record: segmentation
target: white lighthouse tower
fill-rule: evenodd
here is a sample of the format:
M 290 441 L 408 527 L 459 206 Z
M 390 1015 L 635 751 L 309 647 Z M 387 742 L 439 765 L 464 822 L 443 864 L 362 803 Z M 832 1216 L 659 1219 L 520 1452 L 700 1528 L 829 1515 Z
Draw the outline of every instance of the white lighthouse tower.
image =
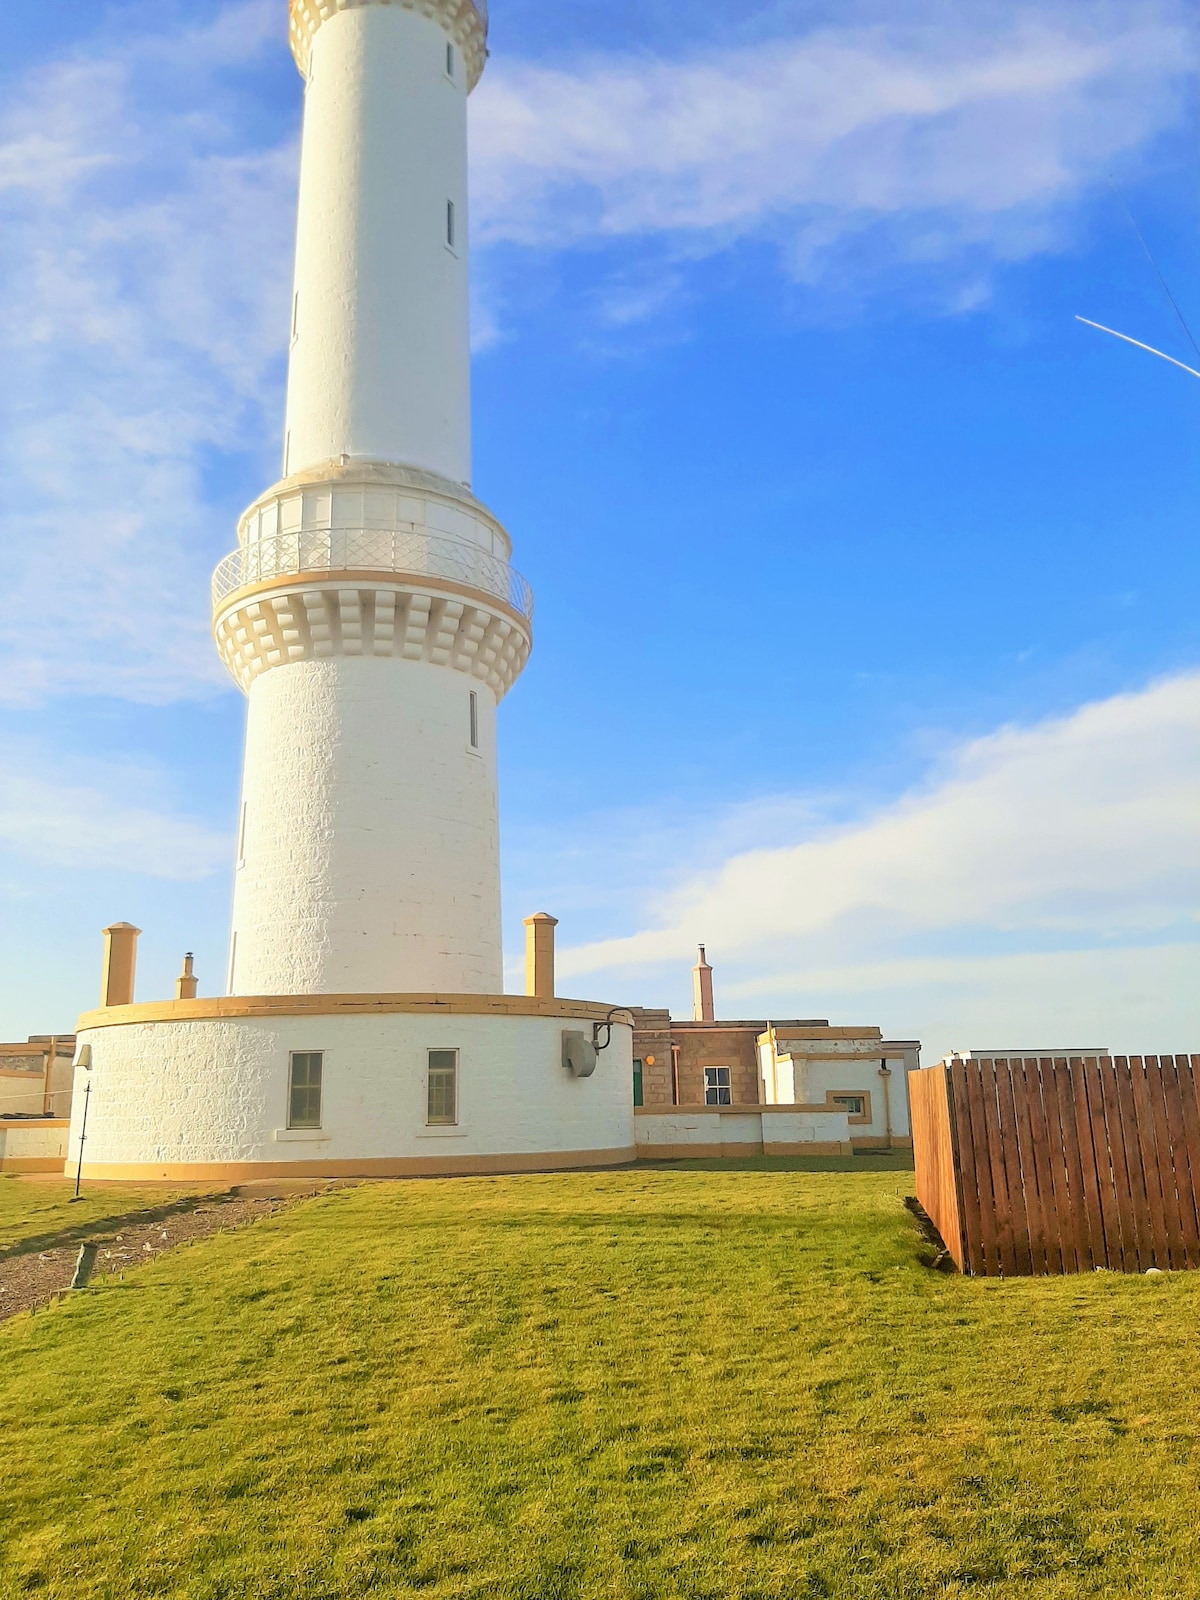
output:
M 632 1157 L 631 1031 L 625 1012 L 553 998 L 551 917 L 531 918 L 530 995 L 502 995 L 495 711 L 530 655 L 532 594 L 510 563 L 509 535 L 471 490 L 466 100 L 485 66 L 487 23 L 484 0 L 290 0 L 291 47 L 306 84 L 281 479 L 242 515 L 236 548 L 214 574 L 214 638 L 248 701 L 226 997 L 137 1006 L 120 993 L 80 1021 L 81 1060 L 93 1083 L 84 1169 L 100 1176 L 485 1170 L 626 1160 Z
M 282 479 L 250 508 L 239 526 L 239 548 L 216 574 L 215 632 L 223 658 L 248 693 L 249 709 L 228 982 L 231 994 L 393 991 L 498 992 L 502 986 L 494 712 L 530 652 L 530 590 L 509 565 L 509 536 L 470 491 L 466 101 L 485 63 L 485 21 L 471 0 L 411 6 L 392 0 L 341 6 L 322 0 L 293 0 L 292 44 L 306 87 Z

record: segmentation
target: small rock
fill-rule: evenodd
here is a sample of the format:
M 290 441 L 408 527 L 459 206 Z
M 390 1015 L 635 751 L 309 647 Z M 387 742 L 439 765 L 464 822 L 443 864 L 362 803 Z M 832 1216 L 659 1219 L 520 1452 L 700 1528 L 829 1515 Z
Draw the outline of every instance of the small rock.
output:
M 1152 1275 L 1164 1275 L 1163 1269 L 1160 1269 L 1156 1267 L 1151 1267 L 1146 1270 L 1145 1275 L 1149 1276 Z

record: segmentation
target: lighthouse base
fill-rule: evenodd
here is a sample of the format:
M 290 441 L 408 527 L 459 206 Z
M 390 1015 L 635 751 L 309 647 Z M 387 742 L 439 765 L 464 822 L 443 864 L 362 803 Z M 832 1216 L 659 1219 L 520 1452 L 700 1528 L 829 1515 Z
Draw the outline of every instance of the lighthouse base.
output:
M 636 1159 L 632 1097 L 632 1028 L 627 1012 L 584 1002 L 481 995 L 335 995 L 287 997 L 238 997 L 110 1008 L 81 1017 L 68 1160 L 73 1170 L 79 1154 L 85 1081 L 91 1084 L 82 1173 L 95 1180 L 236 1182 L 262 1178 L 328 1176 L 410 1176 L 517 1172 L 625 1164 Z M 593 1074 L 581 1078 L 564 1064 L 563 1033 L 591 1034 L 596 1023 L 602 1048 Z

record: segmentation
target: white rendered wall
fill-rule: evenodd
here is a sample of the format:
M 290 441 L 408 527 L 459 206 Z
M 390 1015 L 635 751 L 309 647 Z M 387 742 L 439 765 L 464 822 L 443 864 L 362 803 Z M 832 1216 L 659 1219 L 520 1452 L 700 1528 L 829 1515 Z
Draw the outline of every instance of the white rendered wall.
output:
M 51 1122 L 6 1123 L 0 1126 L 0 1170 L 18 1171 L 58 1171 L 68 1159 L 68 1125 L 65 1119 Z
M 632 1029 L 617 1025 L 592 1077 L 578 1080 L 561 1065 L 562 1029 L 590 1030 L 587 1023 L 550 1017 L 402 1014 L 240 1018 L 120 1025 L 82 1031 L 78 1042 L 92 1046 L 91 1086 L 84 1171 L 103 1177 L 103 1167 L 123 1166 L 386 1161 L 455 1161 L 464 1158 L 590 1152 L 633 1158 Z M 324 1051 L 321 1130 L 287 1132 L 288 1066 L 291 1051 Z M 452 1129 L 427 1127 L 427 1051 L 433 1048 L 459 1051 L 459 1121 Z M 79 1115 L 75 1116 L 69 1150 L 78 1151 Z M 82 1067 L 76 1110 L 82 1107 Z
M 668 1152 L 684 1156 L 690 1151 L 729 1146 L 735 1151 L 760 1144 L 768 1154 L 782 1146 L 788 1149 L 807 1145 L 848 1146 L 853 1131 L 844 1112 L 822 1113 L 773 1109 L 751 1112 L 690 1108 L 638 1110 L 635 1115 L 636 1140 L 640 1151 L 648 1158 Z
M 322 23 L 313 41 L 304 115 L 294 290 L 294 337 L 289 361 L 284 476 L 347 454 L 426 468 L 458 482 L 470 481 L 469 358 L 465 67 L 456 49 L 454 78 L 446 74 L 447 35 L 436 21 L 402 5 L 375 4 L 337 12 Z M 447 201 L 455 207 L 455 247 L 447 245 Z
M 886 1136 L 889 1129 L 888 1111 L 890 1107 L 890 1132 L 894 1138 L 908 1138 L 910 1131 L 907 1074 L 920 1066 L 916 1046 L 898 1053 L 895 1046 L 880 1045 L 878 1056 L 808 1056 L 781 1054 L 772 1062 L 769 1042 L 759 1045 L 760 1064 L 768 1105 L 821 1104 L 829 1094 L 869 1094 L 871 1117 L 869 1123 L 854 1123 L 852 1131 L 856 1138 Z M 880 1075 L 879 1062 L 886 1058 L 890 1071 L 886 1080 Z
M 240 858 L 235 878 L 229 990 L 244 995 L 388 992 L 501 993 L 502 979 L 494 697 L 485 682 L 450 668 L 400 659 L 337 656 L 276 666 L 253 681 L 248 698 Z M 477 694 L 479 749 L 470 749 L 469 693 Z

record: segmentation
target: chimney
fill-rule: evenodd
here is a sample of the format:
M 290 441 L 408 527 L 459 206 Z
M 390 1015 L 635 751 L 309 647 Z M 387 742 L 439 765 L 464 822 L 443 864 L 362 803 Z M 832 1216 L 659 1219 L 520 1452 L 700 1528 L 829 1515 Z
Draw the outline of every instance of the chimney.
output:
M 546 913 L 538 913 L 526 919 L 526 995 L 542 998 L 553 998 L 555 993 L 555 964 L 554 931 L 558 920 Z
M 712 969 L 706 959 L 705 946 L 701 943 L 697 963 L 693 969 L 694 993 L 694 1021 L 711 1022 L 715 1020 L 713 994 Z
M 105 928 L 103 932 L 105 942 L 102 971 L 101 1006 L 108 1007 L 133 1004 L 137 943 L 141 930 L 124 921 Z
M 176 1000 L 190 1000 L 195 999 L 197 995 L 198 981 L 194 973 L 194 958 L 193 953 L 189 952 L 184 955 L 182 971 L 176 981 Z

